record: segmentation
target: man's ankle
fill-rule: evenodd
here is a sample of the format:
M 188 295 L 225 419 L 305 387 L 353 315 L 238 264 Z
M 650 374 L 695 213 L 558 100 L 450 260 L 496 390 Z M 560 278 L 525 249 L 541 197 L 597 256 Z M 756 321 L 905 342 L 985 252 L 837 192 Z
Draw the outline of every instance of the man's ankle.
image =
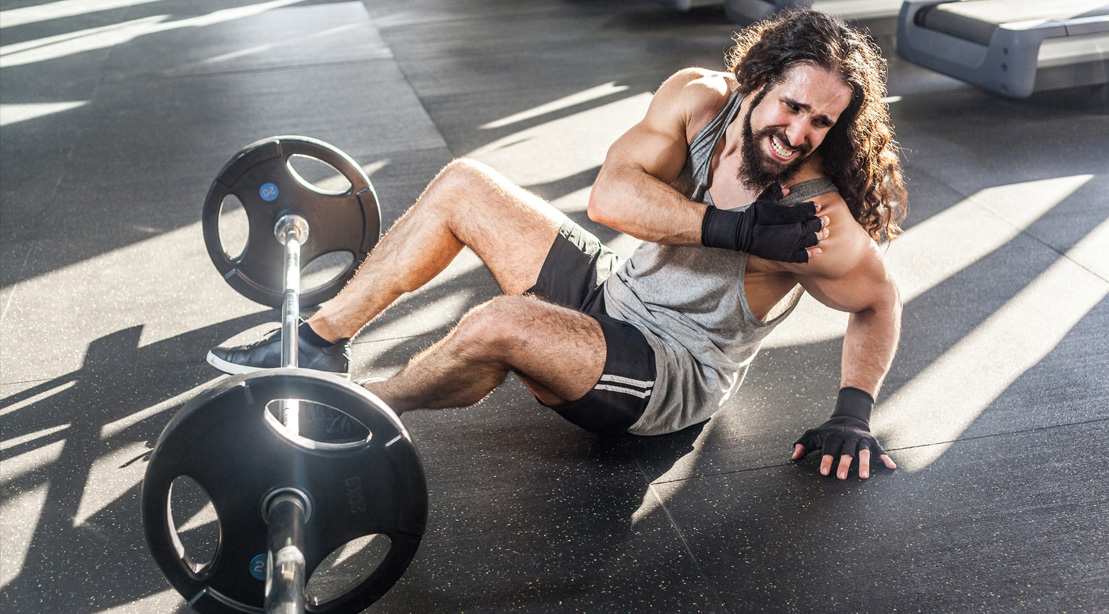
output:
M 332 341 L 320 335 L 309 323 L 310 322 L 306 320 L 301 322 L 298 328 L 298 334 L 299 338 L 316 347 L 325 348 L 334 345 L 339 341 Z

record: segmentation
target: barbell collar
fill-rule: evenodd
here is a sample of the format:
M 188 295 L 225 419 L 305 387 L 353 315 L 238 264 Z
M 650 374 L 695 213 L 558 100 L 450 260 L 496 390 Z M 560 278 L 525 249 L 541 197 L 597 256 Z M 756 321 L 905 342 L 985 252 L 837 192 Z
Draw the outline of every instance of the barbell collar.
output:
M 274 226 L 274 234 L 281 244 L 284 246 L 289 238 L 293 238 L 300 242 L 302 245 L 307 242 L 310 230 L 308 221 L 302 216 L 294 214 L 286 214 L 279 217 Z
M 262 499 L 261 512 L 263 518 L 268 524 L 271 511 L 280 502 L 286 500 L 291 500 L 296 504 L 301 507 L 305 523 L 312 518 L 313 509 L 311 500 L 305 492 L 295 488 L 278 488 L 269 493 Z

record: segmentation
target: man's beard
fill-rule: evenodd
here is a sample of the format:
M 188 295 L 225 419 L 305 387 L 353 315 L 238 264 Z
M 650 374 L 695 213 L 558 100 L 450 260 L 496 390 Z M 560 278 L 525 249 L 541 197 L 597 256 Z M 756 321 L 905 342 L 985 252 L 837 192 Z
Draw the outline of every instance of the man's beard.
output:
M 751 114 L 762 98 L 761 94 L 756 99 L 744 118 L 742 138 L 742 161 L 737 178 L 750 190 L 761 190 L 773 183 L 781 184 L 786 182 L 798 172 L 811 150 L 806 144 L 795 148 L 798 153 L 795 160 L 787 164 L 782 164 L 766 156 L 760 145 L 764 137 L 774 135 L 783 143 L 790 143 L 785 134 L 779 127 L 767 127 L 760 130 L 758 134 L 752 133 Z

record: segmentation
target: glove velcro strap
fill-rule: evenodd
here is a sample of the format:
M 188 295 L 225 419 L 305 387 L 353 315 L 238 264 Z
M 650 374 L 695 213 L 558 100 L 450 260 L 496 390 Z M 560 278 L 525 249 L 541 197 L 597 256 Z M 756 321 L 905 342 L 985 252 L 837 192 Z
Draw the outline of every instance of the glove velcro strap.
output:
M 832 416 L 849 416 L 860 420 L 869 427 L 869 419 L 875 400 L 870 394 L 860 389 L 851 386 L 840 389 L 835 409 Z
M 734 250 L 738 250 L 737 239 L 737 232 L 743 217 L 741 213 L 728 210 L 722 210 L 710 205 L 707 209 L 703 218 L 701 230 L 702 234 L 701 241 L 704 246 Z

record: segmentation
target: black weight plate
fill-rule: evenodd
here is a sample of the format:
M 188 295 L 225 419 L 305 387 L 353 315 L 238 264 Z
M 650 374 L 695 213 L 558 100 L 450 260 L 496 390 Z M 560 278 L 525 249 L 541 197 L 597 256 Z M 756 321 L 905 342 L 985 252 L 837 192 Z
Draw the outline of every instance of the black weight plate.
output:
M 259 612 L 264 603 L 264 583 L 250 575 L 251 559 L 266 552 L 267 527 L 263 518 L 262 503 L 267 495 L 281 488 L 295 488 L 307 494 L 312 510 L 306 525 L 305 556 L 308 575 L 337 547 L 363 536 L 384 534 L 392 544 L 384 560 L 345 592 L 322 603 L 308 603 L 307 612 L 358 613 L 382 596 L 402 575 L 415 553 L 427 523 L 427 490 L 423 469 L 412 441 L 397 417 L 372 395 L 360 387 L 330 375 L 298 369 L 279 369 L 228 378 L 189 402 L 166 426 L 152 453 L 142 487 L 142 519 L 148 546 L 164 574 L 195 610 L 204 613 Z M 299 399 L 339 409 L 365 426 L 370 432 L 368 440 L 329 446 L 289 437 L 267 417 L 267 404 L 278 399 Z M 169 504 L 171 483 L 180 476 L 188 476 L 206 491 L 219 519 L 220 539 L 211 562 L 197 570 L 177 540 Z
M 309 239 L 302 245 L 301 262 L 303 268 L 320 255 L 338 251 L 350 252 L 354 259 L 345 269 L 321 287 L 303 291 L 300 296 L 302 306 L 316 305 L 334 296 L 353 275 L 380 237 L 380 211 L 376 194 L 368 178 L 357 163 L 338 149 L 319 140 L 295 136 L 279 136 L 255 142 L 238 153 L 224 166 L 211 186 L 202 211 L 203 233 L 209 256 L 224 279 L 241 294 L 259 303 L 275 307 L 282 305 L 284 288 L 283 265 L 284 248 L 274 235 L 275 222 L 283 215 L 296 213 L 308 221 Z M 290 169 L 289 158 L 295 155 L 316 159 L 333 167 L 351 184 L 350 189 L 340 194 L 327 194 L 311 186 Z M 233 194 L 241 203 L 248 219 L 248 233 L 245 249 L 234 258 L 229 257 L 220 237 L 219 226 L 223 200 Z

